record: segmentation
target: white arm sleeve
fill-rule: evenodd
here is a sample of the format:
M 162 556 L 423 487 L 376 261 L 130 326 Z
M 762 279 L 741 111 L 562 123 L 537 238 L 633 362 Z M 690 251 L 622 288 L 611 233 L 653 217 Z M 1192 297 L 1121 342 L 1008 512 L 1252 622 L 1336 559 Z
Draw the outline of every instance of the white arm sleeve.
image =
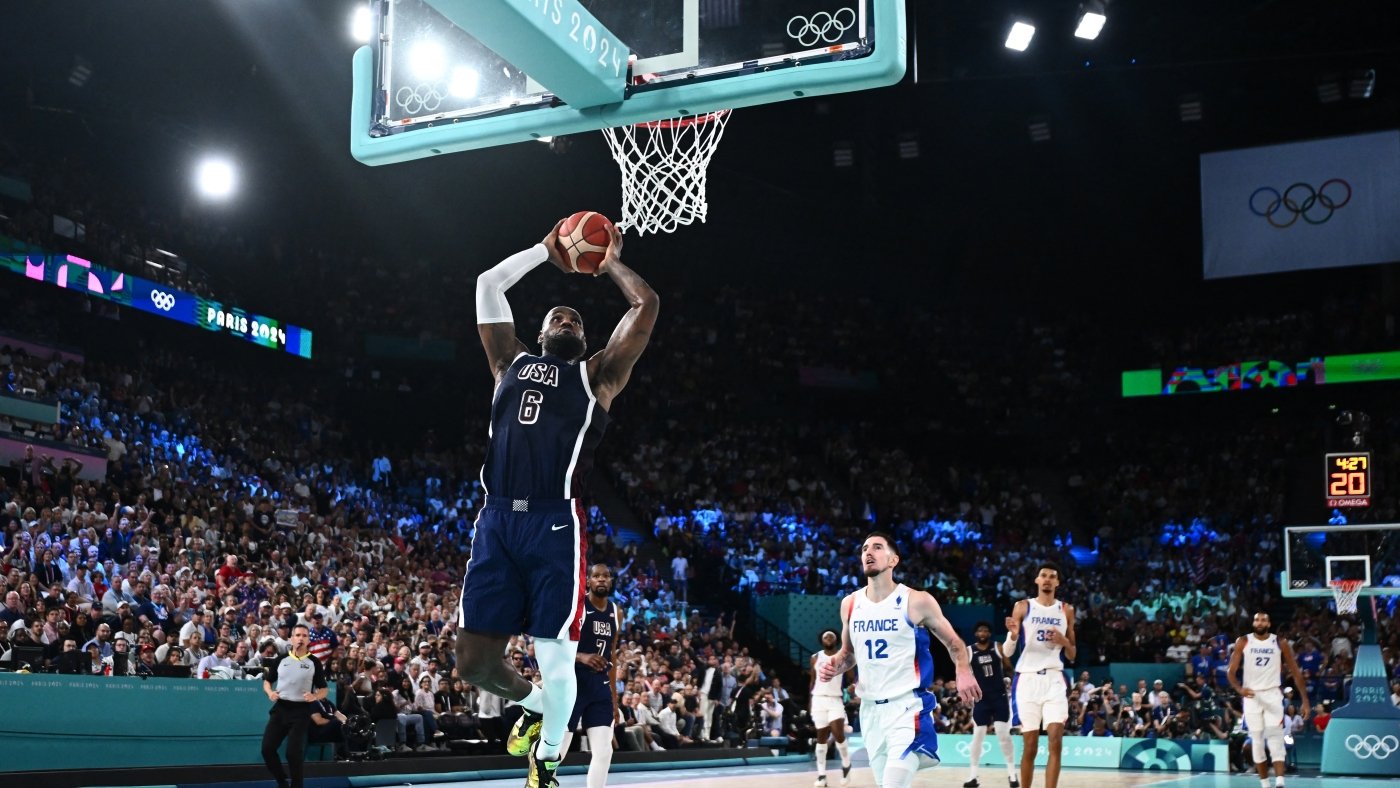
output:
M 476 298 L 477 324 L 513 322 L 513 316 L 504 293 L 531 270 L 548 259 L 548 252 L 541 242 L 526 250 L 516 253 L 480 275 L 477 280 Z

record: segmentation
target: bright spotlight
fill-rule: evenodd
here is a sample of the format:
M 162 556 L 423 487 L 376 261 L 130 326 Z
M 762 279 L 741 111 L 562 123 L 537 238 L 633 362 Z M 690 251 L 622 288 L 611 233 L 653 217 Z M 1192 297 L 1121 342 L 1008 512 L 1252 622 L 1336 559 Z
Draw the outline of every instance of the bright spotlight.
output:
M 477 95 L 479 84 L 479 75 L 477 71 L 465 66 L 459 66 L 453 70 L 449 86 L 449 93 L 453 96 L 459 98 L 470 98 Z
M 1018 51 L 1025 51 L 1028 47 L 1035 33 L 1035 26 L 1022 22 L 1015 22 L 1012 27 L 1005 42 L 1005 47 Z
M 205 160 L 198 165 L 196 172 L 196 185 L 201 195 L 210 199 L 225 199 L 231 196 L 235 190 L 237 179 L 236 172 L 233 164 L 226 159 L 218 158 L 211 158 Z
M 415 79 L 425 82 L 436 82 L 444 76 L 447 66 L 447 54 L 442 44 L 438 41 L 429 39 L 420 41 L 413 45 L 409 52 L 408 60 L 410 69 Z
M 1101 12 L 1086 9 L 1080 16 L 1074 35 L 1083 39 L 1093 40 L 1097 38 L 1106 22 L 1106 16 Z
M 354 40 L 361 43 L 367 43 L 371 40 L 373 33 L 373 16 L 371 10 L 367 5 L 361 4 L 352 12 L 351 25 L 351 35 Z

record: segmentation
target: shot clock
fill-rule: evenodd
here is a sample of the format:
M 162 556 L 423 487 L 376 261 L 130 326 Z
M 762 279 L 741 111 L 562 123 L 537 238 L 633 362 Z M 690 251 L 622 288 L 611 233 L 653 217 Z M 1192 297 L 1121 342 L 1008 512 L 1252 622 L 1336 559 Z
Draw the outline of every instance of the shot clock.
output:
M 1369 507 L 1372 492 L 1371 482 L 1372 478 L 1369 452 L 1326 453 L 1325 460 L 1326 484 L 1326 499 L 1328 508 Z

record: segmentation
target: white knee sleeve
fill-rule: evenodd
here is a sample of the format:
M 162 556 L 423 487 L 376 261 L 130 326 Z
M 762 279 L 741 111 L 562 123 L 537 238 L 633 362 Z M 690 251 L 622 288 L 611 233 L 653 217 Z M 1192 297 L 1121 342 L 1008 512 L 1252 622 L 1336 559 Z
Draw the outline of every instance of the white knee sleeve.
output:
M 612 728 L 599 726 L 587 729 L 586 733 L 591 752 L 591 758 L 587 776 L 587 788 L 603 788 L 606 784 L 611 762 L 613 750 L 612 746 L 613 732 Z
M 550 753 L 548 748 L 560 743 L 576 700 L 577 692 L 577 683 L 574 666 L 578 643 L 570 640 L 535 638 L 535 655 L 543 682 L 543 723 L 541 731 L 541 755 L 548 757 Z
M 1267 747 L 1272 760 L 1276 762 L 1283 762 L 1286 757 L 1286 753 L 1285 734 L 1281 727 L 1275 727 L 1270 729 L 1265 738 L 1267 742 Z M 1262 758 L 1256 758 L 1256 762 L 1262 761 Z
M 837 750 L 844 768 L 849 767 L 851 762 L 850 757 L 848 740 L 844 738 L 836 744 Z M 844 721 L 840 723 L 844 725 Z
M 998 740 L 1005 764 L 1009 773 L 1013 773 L 1017 766 L 1014 757 L 1014 745 L 1010 731 L 1010 723 L 1006 721 L 1001 721 L 993 723 L 993 728 Z
M 817 743 L 814 747 L 814 751 L 816 759 L 816 768 L 818 776 L 826 774 L 826 763 L 828 755 L 828 749 L 829 745 L 825 743 Z
M 1264 735 L 1256 733 L 1251 733 L 1251 742 L 1253 758 L 1253 762 L 1257 764 L 1264 763 L 1267 759 L 1266 757 Z

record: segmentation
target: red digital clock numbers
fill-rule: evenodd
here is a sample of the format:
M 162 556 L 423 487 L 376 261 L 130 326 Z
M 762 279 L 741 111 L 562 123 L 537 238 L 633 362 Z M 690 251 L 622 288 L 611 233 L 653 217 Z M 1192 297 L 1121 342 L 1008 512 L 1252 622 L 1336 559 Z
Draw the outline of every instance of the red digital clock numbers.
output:
M 1328 453 L 1325 458 L 1327 506 L 1331 508 L 1360 507 L 1369 507 L 1372 490 L 1370 456 L 1368 452 L 1351 452 L 1347 453 Z

